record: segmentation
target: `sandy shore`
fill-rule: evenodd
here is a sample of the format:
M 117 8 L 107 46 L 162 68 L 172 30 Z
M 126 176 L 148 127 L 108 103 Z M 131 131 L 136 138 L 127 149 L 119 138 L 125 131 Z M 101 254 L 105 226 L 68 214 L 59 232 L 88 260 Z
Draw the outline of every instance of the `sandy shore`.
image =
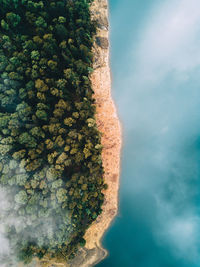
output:
M 108 11 L 108 0 L 94 0 L 91 9 L 92 19 L 97 21 L 97 35 L 95 39 L 95 43 L 93 48 L 94 52 L 94 66 L 93 64 L 94 71 L 91 76 L 92 87 L 94 91 L 94 97 L 96 101 L 96 106 L 97 110 L 96 119 L 98 128 L 102 135 L 102 146 L 103 144 L 102 159 L 105 173 L 104 176 L 104 180 L 108 185 L 108 189 L 104 191 L 105 199 L 103 206 L 103 212 L 91 226 L 87 231 L 84 237 L 86 240 L 86 245 L 84 249 L 81 249 L 75 259 L 70 263 L 70 267 L 91 267 L 95 265 L 107 256 L 107 251 L 102 246 L 101 241 L 104 234 L 112 222 L 118 211 L 118 198 L 120 169 L 121 135 L 121 129 L 115 106 L 111 94 L 111 77 L 109 55 L 109 34 Z
M 111 78 L 109 56 L 109 36 L 108 13 L 108 0 L 95 0 L 91 6 L 92 19 L 97 21 L 98 30 L 96 40 L 94 47 L 94 71 L 91 76 L 92 86 L 95 93 L 94 98 L 96 99 L 97 111 L 96 119 L 99 131 L 102 132 L 102 141 L 103 147 L 102 156 L 105 173 L 104 177 L 105 181 L 108 185 L 108 189 L 104 192 L 105 196 L 105 200 L 103 206 L 103 212 L 88 230 L 85 235 L 86 243 L 86 249 L 90 250 L 96 248 L 96 261 L 99 261 L 107 255 L 107 252 L 101 247 L 101 240 L 103 235 L 110 225 L 117 213 L 118 209 L 118 193 L 119 187 L 120 165 L 121 135 L 121 131 L 120 124 L 111 94 Z M 93 266 L 92 261 L 89 265 L 83 265 L 86 266 Z
M 86 246 L 80 249 L 75 259 L 67 263 L 56 259 L 50 260 L 47 258 L 40 261 L 35 260 L 30 266 L 63 267 L 90 267 L 95 265 L 107 256 L 107 251 L 101 246 L 101 240 L 105 232 L 108 228 L 116 215 L 118 210 L 118 193 L 119 187 L 120 165 L 121 135 L 121 129 L 115 106 L 111 94 L 111 78 L 109 58 L 109 34 L 108 11 L 108 0 L 94 0 L 91 9 L 92 19 L 97 21 L 97 35 L 95 39 L 95 43 L 93 48 L 94 52 L 94 71 L 91 76 L 92 87 L 94 91 L 94 97 L 96 101 L 96 106 L 97 110 L 96 119 L 98 128 L 102 135 L 102 146 L 103 144 L 102 159 L 105 173 L 104 176 L 104 180 L 108 185 L 108 189 L 104 191 L 105 199 L 103 206 L 103 212 L 91 226 L 87 231 L 84 237 L 86 240 Z
M 93 64 L 94 71 L 91 76 L 92 87 L 94 91 L 94 97 L 96 101 L 96 106 L 97 110 L 96 119 L 98 128 L 102 135 L 102 146 L 103 144 L 102 159 L 105 173 L 104 176 L 104 180 L 108 185 L 108 189 L 104 191 L 105 199 L 103 206 L 103 212 L 91 226 L 87 231 L 84 237 L 86 240 L 86 245 L 84 249 L 81 249 L 75 259 L 70 263 L 70 267 L 90 267 L 95 265 L 107 256 L 107 251 L 102 246 L 101 241 L 104 234 L 112 222 L 118 211 L 118 193 L 119 189 L 121 142 L 121 129 L 115 106 L 111 94 L 111 77 L 109 55 L 109 34 L 108 11 L 108 0 L 94 0 L 91 9 L 92 19 L 97 21 L 97 35 L 95 39 L 95 43 L 93 48 L 94 52 L 94 66 Z
M 118 207 L 118 193 L 119 185 L 120 163 L 121 137 L 121 129 L 115 106 L 111 94 L 111 76 L 109 62 L 109 44 L 108 15 L 108 5 L 107 0 L 95 0 L 91 9 L 93 19 L 97 20 L 98 30 L 96 41 L 94 48 L 95 59 L 94 66 L 94 71 L 91 77 L 92 84 L 94 92 L 95 92 L 94 97 L 96 99 L 97 111 L 96 119 L 99 131 L 102 132 L 102 143 L 103 147 L 102 156 L 105 173 L 104 177 L 105 181 L 108 185 L 108 189 L 104 192 L 105 196 L 105 199 L 103 207 L 103 213 L 98 217 L 96 222 L 90 227 L 85 236 L 87 241 L 86 248 L 91 249 L 97 245 L 100 246 L 101 239 L 104 233 L 117 213 Z

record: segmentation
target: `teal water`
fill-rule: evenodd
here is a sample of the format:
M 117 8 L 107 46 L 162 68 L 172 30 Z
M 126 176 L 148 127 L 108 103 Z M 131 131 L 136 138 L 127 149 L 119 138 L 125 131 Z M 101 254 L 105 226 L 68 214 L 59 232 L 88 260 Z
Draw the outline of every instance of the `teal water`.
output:
M 97 267 L 200 267 L 200 114 L 200 4 L 198 0 L 110 0 L 111 46 L 111 62 L 113 82 L 113 94 L 123 126 L 123 140 L 122 165 L 119 213 L 112 226 L 104 236 L 103 245 L 109 252 L 109 256 Z

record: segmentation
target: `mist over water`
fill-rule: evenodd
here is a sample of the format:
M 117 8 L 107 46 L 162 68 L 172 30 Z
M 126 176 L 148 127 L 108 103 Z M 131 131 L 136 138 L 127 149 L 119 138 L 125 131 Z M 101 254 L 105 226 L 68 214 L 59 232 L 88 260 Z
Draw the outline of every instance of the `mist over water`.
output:
M 151 0 L 147 1 L 131 0 L 110 0 L 111 42 L 111 62 L 113 81 L 113 94 L 123 126 L 123 142 L 122 165 L 119 215 L 105 237 L 103 243 L 110 253 L 109 257 L 97 266 L 104 267 L 200 267 L 200 133 L 200 2 L 196 0 Z

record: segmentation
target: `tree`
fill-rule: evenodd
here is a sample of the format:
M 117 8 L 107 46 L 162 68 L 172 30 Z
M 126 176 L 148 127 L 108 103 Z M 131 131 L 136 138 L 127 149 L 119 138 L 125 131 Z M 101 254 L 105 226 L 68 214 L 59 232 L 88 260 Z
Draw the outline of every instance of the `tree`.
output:
M 15 195 L 15 199 L 16 203 L 21 204 L 23 205 L 24 203 L 25 205 L 28 199 L 27 193 L 25 191 L 21 190 L 20 192 L 19 190 L 19 193 Z
M 21 19 L 22 18 L 18 15 L 12 12 L 10 12 L 6 14 L 6 18 L 8 22 L 8 23 L 11 27 L 15 27 L 20 23 Z
M 43 139 L 45 136 L 45 135 L 41 128 L 39 127 L 35 127 L 31 129 L 30 133 L 34 136 L 40 138 L 42 137 Z
M 60 203 L 64 202 L 67 198 L 67 193 L 66 189 L 62 188 L 61 188 L 57 190 L 56 195 L 58 202 Z
M 21 102 L 23 103 L 17 105 L 16 110 L 20 119 L 24 121 L 24 119 L 25 121 L 27 117 L 31 114 L 32 110 L 30 106 L 25 102 Z
M 38 78 L 35 82 L 35 87 L 39 90 L 37 91 L 46 92 L 48 90 L 48 86 L 45 84 L 43 80 L 39 79 Z
M 19 258 L 28 262 L 33 255 L 41 258 L 47 254 L 49 258 L 63 255 L 67 259 L 73 256 L 80 246 L 84 246 L 85 242 L 83 238 L 85 231 L 101 212 L 104 185 L 103 176 L 101 136 L 96 126 L 94 99 L 89 74 L 92 69 L 92 47 L 94 39 L 95 27 L 91 21 L 89 7 L 90 0 L 62 1 L 0 0 L 0 12 L 1 18 L 0 39 L 0 109 L 0 187 L 6 187 L 11 197 L 12 206 L 8 210 L 8 214 L 15 214 L 16 218 L 23 221 L 21 225 L 11 227 L 8 236 L 13 252 L 17 252 Z M 59 229 L 55 232 L 46 230 L 46 226 L 51 222 L 53 228 L 58 225 Z
M 40 59 L 40 55 L 39 51 L 33 50 L 31 53 L 31 59 L 34 60 L 38 61 Z
M 79 242 L 80 246 L 83 247 L 85 246 L 86 242 L 87 241 L 83 238 L 81 238 Z
M 47 111 L 41 110 L 37 110 L 36 113 L 37 118 L 44 121 L 47 121 L 48 117 L 47 113 L 45 112 Z
M 35 25 L 38 27 L 46 28 L 47 26 L 47 24 L 43 17 L 39 16 L 35 22 Z
M 70 127 L 75 123 L 75 120 L 73 118 L 69 117 L 69 118 L 64 119 L 64 124 Z
M 26 132 L 22 133 L 19 137 L 19 142 L 21 145 L 25 145 L 27 147 L 33 148 L 37 146 L 37 144 L 35 138 L 30 135 L 29 133 Z
M 52 71 L 56 71 L 57 69 L 57 62 L 53 61 L 54 60 L 49 60 L 47 64 Z
M 6 22 L 3 18 L 1 21 L 1 26 L 4 30 L 8 31 L 6 30 L 9 30 L 9 26 L 7 22 L 6 24 Z

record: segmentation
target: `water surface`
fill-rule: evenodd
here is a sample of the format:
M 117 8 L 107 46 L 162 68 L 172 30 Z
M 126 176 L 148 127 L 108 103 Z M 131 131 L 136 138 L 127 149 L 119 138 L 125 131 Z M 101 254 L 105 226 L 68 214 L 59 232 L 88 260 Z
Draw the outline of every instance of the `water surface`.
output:
M 119 214 L 111 228 L 107 232 L 103 240 L 103 245 L 109 252 L 109 257 L 97 266 L 100 267 L 200 267 L 200 212 L 199 208 L 200 192 L 200 35 L 200 2 L 196 0 L 150 0 L 146 1 L 136 0 L 110 0 L 111 44 L 111 62 L 113 81 L 113 95 L 119 110 L 119 115 L 123 124 L 123 148 Z

